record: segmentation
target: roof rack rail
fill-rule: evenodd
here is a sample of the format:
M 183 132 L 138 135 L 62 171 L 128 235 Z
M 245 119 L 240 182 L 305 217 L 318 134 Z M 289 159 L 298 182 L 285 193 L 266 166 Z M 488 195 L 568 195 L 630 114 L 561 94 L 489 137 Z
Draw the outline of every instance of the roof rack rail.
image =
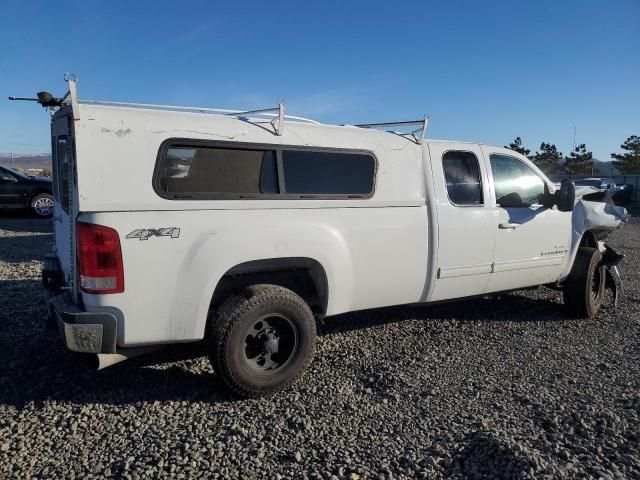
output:
M 273 118 L 270 123 L 274 128 L 278 136 L 281 136 L 284 125 L 285 113 L 285 104 L 283 99 L 278 102 L 278 107 L 265 109 L 251 110 L 242 112 L 228 113 L 227 115 L 237 116 L 235 117 L 239 118 L 244 117 L 248 115 L 268 115 L 277 113 L 277 117 Z
M 253 110 L 242 110 L 200 107 L 154 104 L 123 102 L 98 100 L 82 100 L 78 103 L 111 106 L 122 106 L 126 107 L 190 112 L 209 113 L 227 116 L 233 116 L 237 118 L 248 118 L 249 115 L 258 116 L 273 117 L 270 123 L 273 125 L 276 135 L 282 135 L 285 120 L 289 120 L 316 124 L 320 124 L 320 122 L 307 118 L 285 114 L 285 105 L 283 101 L 279 102 L 277 107 Z
M 290 120 L 315 124 L 322 123 L 311 119 L 285 114 L 285 104 L 283 100 L 279 100 L 277 107 L 251 110 L 243 110 L 156 104 L 98 100 L 79 100 L 77 92 L 77 76 L 72 73 L 64 73 L 64 79 L 69 85 L 69 91 L 61 98 L 56 98 L 47 92 L 39 92 L 37 98 L 23 97 L 9 97 L 9 100 L 18 100 L 35 101 L 48 108 L 53 116 L 55 109 L 65 104 L 71 104 L 74 121 L 79 119 L 79 104 L 88 104 L 108 106 L 119 106 L 135 108 L 191 112 L 210 113 L 225 116 L 231 116 L 245 120 L 252 116 L 271 118 L 269 123 L 273 126 L 275 135 L 282 136 L 285 120 Z M 425 136 L 429 121 L 429 116 L 425 115 L 422 120 L 361 124 L 354 125 L 360 128 L 372 128 L 403 127 L 420 125 L 418 129 L 405 133 L 387 130 L 387 132 L 405 137 L 410 135 L 417 144 L 422 144 Z
M 393 122 L 378 123 L 364 124 L 357 124 L 356 127 L 365 128 L 382 128 L 398 126 L 400 127 L 420 125 L 421 127 L 408 133 L 388 132 L 404 136 L 407 135 L 411 135 L 417 144 L 421 144 L 425 136 L 429 120 L 429 116 L 426 114 L 422 120 Z
M 206 113 L 216 114 L 226 116 L 233 116 L 240 119 L 247 119 L 251 116 L 271 118 L 270 122 L 274 129 L 276 135 L 282 135 L 285 120 L 318 124 L 322 123 L 311 119 L 286 114 L 284 101 L 280 100 L 277 107 L 253 110 L 243 110 L 171 105 L 139 103 L 99 100 L 79 100 L 77 92 L 77 76 L 72 73 L 65 73 L 64 79 L 69 85 L 69 91 L 61 98 L 55 98 L 46 92 L 39 92 L 38 98 L 22 97 L 9 97 L 9 100 L 18 100 L 35 101 L 48 108 L 54 113 L 54 109 L 71 103 L 74 121 L 79 119 L 79 113 L 78 104 L 88 104 L 108 106 L 119 106 L 136 108 Z

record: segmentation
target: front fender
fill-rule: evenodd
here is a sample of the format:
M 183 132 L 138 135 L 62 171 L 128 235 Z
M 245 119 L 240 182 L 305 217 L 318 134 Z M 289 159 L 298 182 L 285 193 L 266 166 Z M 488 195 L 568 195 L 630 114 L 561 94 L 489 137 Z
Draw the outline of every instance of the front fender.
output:
M 613 230 L 619 227 L 630 217 L 625 208 L 615 206 L 612 202 L 598 201 L 594 201 L 579 199 L 576 203 L 572 215 L 572 226 L 571 249 L 568 261 L 558 283 L 563 282 L 569 274 L 573 265 L 578 249 L 582 242 L 583 236 L 588 232 L 592 232 L 595 236 L 597 240 L 602 240 Z M 599 242 L 599 248 L 603 250 L 602 242 Z

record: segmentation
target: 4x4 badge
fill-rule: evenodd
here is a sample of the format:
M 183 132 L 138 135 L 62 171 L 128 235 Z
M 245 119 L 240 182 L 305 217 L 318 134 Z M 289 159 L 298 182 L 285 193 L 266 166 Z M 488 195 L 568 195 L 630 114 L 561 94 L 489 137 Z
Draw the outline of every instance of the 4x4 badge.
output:
M 164 227 L 166 228 L 148 229 L 137 229 L 133 231 L 126 236 L 127 239 L 131 239 L 148 240 L 151 236 L 163 237 L 178 238 L 180 233 L 180 228 L 174 227 Z

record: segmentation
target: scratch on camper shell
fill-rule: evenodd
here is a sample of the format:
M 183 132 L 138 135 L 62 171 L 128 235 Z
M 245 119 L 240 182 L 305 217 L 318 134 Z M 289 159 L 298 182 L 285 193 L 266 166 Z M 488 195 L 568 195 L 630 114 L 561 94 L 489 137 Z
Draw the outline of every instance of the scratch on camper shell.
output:
M 159 134 L 164 134 L 169 133 L 177 135 L 179 133 L 189 133 L 194 134 L 211 136 L 225 139 L 230 140 L 234 140 L 243 136 L 250 133 L 246 130 L 236 135 L 227 136 L 218 134 L 213 132 L 209 132 L 190 130 L 169 130 L 171 131 L 163 130 L 158 131 L 154 130 L 150 133 Z
M 103 127 L 101 127 L 101 132 L 104 133 L 114 134 L 119 138 L 130 135 L 133 131 L 133 130 L 129 128 L 123 129 L 113 130 Z

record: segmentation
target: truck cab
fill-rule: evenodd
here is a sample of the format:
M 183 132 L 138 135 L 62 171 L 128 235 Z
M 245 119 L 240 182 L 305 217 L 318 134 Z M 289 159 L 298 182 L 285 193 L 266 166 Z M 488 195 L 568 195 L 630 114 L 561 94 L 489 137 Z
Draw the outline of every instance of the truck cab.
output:
M 511 150 L 493 146 L 430 140 L 425 143 L 430 157 L 431 171 L 426 173 L 433 185 L 438 220 L 437 277 L 430 301 L 450 299 L 454 296 L 465 297 L 555 282 L 565 274 L 570 260 L 571 234 L 571 212 L 553 208 L 547 208 L 541 203 L 556 193 L 553 184 L 529 159 Z

